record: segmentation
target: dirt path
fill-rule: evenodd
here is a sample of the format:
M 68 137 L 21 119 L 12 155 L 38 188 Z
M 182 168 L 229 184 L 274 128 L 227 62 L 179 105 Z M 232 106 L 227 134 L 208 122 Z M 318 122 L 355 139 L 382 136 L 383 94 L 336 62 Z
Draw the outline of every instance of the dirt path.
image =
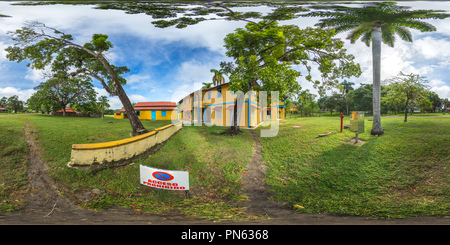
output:
M 285 203 L 279 203 L 268 200 L 269 194 L 266 184 L 264 172 L 267 166 L 260 164 L 262 156 L 259 138 L 256 133 L 252 132 L 255 143 L 255 150 L 246 175 L 243 179 L 244 183 L 244 189 L 248 195 L 249 199 L 244 205 L 248 212 L 267 215 L 268 219 L 260 220 L 227 221 L 217 222 L 187 218 L 182 216 L 139 214 L 131 209 L 114 207 L 104 211 L 86 210 L 74 204 L 69 198 L 59 195 L 60 186 L 48 174 L 46 164 L 41 160 L 39 147 L 34 142 L 34 127 L 27 121 L 25 132 L 26 139 L 30 146 L 29 158 L 30 162 L 28 174 L 30 187 L 28 191 L 18 194 L 17 198 L 21 198 L 29 203 L 24 209 L 12 213 L 0 214 L 0 225 L 13 224 L 101 224 L 105 225 L 116 224 L 145 224 L 168 225 L 250 225 L 254 224 L 265 225 L 321 224 L 366 224 L 370 225 L 377 224 L 450 224 L 450 218 L 441 217 L 423 217 L 407 219 L 385 220 L 377 220 L 364 217 L 340 216 L 325 214 L 297 214 L 285 208 Z M 82 198 L 95 190 L 91 190 L 78 195 L 77 198 Z
M 268 217 L 274 218 L 282 216 L 288 216 L 294 213 L 286 207 L 287 203 L 283 203 L 272 201 L 270 199 L 269 187 L 265 184 L 265 172 L 268 167 L 261 163 L 262 156 L 262 148 L 259 140 L 259 136 L 252 130 L 252 136 L 255 143 L 254 148 L 254 152 L 251 160 L 247 166 L 247 170 L 246 175 L 242 177 L 243 183 L 243 187 L 248 197 L 248 201 L 242 205 L 250 212 L 261 215 L 261 214 Z

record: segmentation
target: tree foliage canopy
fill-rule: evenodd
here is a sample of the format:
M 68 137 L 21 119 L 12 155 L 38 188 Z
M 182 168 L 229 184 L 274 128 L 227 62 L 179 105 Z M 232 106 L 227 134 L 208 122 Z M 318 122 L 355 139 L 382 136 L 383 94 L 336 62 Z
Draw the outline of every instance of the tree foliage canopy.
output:
M 372 33 L 375 27 L 381 27 L 383 42 L 393 48 L 395 41 L 395 33 L 404 41 L 412 42 L 412 37 L 411 33 L 407 28 L 417 29 L 423 32 L 433 31 L 437 30 L 434 26 L 420 20 L 427 19 L 443 19 L 449 17 L 449 14 L 444 14 L 442 10 L 407 10 L 407 7 L 397 6 L 395 2 L 378 2 L 359 8 L 355 8 L 343 6 L 315 6 L 314 9 L 332 9 L 335 11 L 318 11 L 309 13 L 304 16 L 319 17 L 327 17 L 322 20 L 316 25 L 322 28 L 327 27 L 333 27 L 338 33 L 342 32 L 351 31 L 347 38 L 353 43 L 360 38 L 368 47 L 372 38 Z
M 245 28 L 239 28 L 233 33 L 227 35 L 225 39 L 226 55 L 235 59 L 234 64 L 221 64 L 225 67 L 231 67 L 230 86 L 233 91 L 241 91 L 245 93 L 252 89 L 267 91 L 279 91 L 281 96 L 286 96 L 288 92 L 298 91 L 300 87 L 296 78 L 302 74 L 292 66 L 302 65 L 309 73 L 304 77 L 306 81 L 313 82 L 315 87 L 323 94 L 327 88 L 339 86 L 339 78 L 361 75 L 360 65 L 353 62 L 354 56 L 346 53 L 341 40 L 334 38 L 335 32 L 331 30 L 327 30 L 312 28 L 301 29 L 294 25 L 280 26 L 276 21 L 262 21 L 258 23 L 248 23 Z M 322 76 L 322 81 L 313 79 L 311 73 L 312 65 L 316 65 Z
M 37 93 L 33 94 L 29 101 L 33 108 L 39 108 L 55 102 L 59 104 L 59 107 L 64 109 L 68 104 L 83 103 L 95 101 L 96 93 L 94 89 L 90 78 L 84 75 L 79 75 L 75 77 L 70 77 L 62 73 L 36 86 Z

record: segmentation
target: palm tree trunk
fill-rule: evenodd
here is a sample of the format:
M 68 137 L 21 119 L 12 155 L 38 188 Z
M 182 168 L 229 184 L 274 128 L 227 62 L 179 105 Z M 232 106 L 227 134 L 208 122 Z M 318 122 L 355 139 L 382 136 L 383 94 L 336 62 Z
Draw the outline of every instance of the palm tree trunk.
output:
M 380 101 L 381 93 L 381 82 L 380 78 L 381 72 L 381 39 L 382 35 L 381 31 L 381 27 L 375 27 L 372 34 L 372 41 L 373 79 L 373 124 L 371 132 L 371 135 L 383 135 L 383 130 L 381 124 L 381 110 L 380 112 L 381 105 Z

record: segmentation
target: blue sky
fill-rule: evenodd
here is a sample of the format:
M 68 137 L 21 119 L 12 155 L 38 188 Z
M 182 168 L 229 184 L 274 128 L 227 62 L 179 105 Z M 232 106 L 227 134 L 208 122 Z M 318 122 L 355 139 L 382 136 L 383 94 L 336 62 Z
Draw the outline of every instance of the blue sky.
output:
M 10 37 L 6 35 L 7 31 L 18 29 L 24 25 L 25 21 L 40 21 L 74 36 L 76 42 L 83 43 L 88 42 L 94 33 L 108 34 L 115 47 L 108 54 L 108 58 L 114 65 L 126 65 L 131 71 L 125 75 L 128 83 L 124 88 L 132 102 L 151 101 L 172 101 L 177 102 L 186 95 L 200 88 L 203 82 L 210 82 L 212 77 L 211 68 L 218 69 L 221 61 L 231 61 L 225 54 L 222 38 L 237 28 L 245 26 L 245 22 L 234 22 L 218 20 L 204 22 L 182 29 L 171 28 L 161 29 L 152 26 L 152 17 L 142 14 L 132 15 L 126 14 L 122 11 L 108 10 L 97 10 L 89 6 L 58 5 L 44 6 L 13 6 L 8 2 L 0 2 L 0 13 L 12 16 L 11 18 L 0 18 L 0 97 L 18 95 L 21 100 L 25 101 L 35 92 L 32 88 L 44 81 L 40 71 L 32 70 L 26 67 L 26 62 L 18 63 L 8 61 L 4 49 L 12 44 Z M 429 87 L 442 98 L 450 98 L 450 80 L 449 76 L 450 60 L 450 19 L 445 20 L 426 20 L 437 27 L 437 32 L 425 33 L 412 30 L 414 43 L 408 43 L 398 39 L 394 48 L 382 45 L 382 80 L 396 75 L 400 72 L 421 74 L 427 78 Z M 345 79 L 355 83 L 357 88 L 362 83 L 372 83 L 371 49 L 359 41 L 355 44 L 351 44 L 345 38 L 347 34 L 340 34 L 348 51 L 356 56 L 356 60 L 361 66 L 363 73 L 359 78 Z M 398 2 L 399 5 L 410 6 L 414 9 L 442 9 L 450 12 L 450 2 L 418 2 Z M 319 18 L 301 18 L 281 23 L 285 24 L 296 24 L 300 27 L 313 26 Z M 111 108 L 116 109 L 123 107 L 117 97 L 109 97 Z M 108 95 L 98 81 L 93 82 L 99 95 Z M 298 81 L 303 88 L 315 91 L 310 84 L 299 77 Z M 313 71 L 312 76 L 320 77 L 319 71 Z M 267 11 L 269 8 L 263 7 L 258 11 Z

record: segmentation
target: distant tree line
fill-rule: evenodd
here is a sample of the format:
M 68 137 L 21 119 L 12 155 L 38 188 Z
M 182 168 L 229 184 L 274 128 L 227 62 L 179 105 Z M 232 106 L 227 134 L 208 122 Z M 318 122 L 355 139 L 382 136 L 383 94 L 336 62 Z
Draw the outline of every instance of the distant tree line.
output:
M 447 98 L 441 98 L 434 92 L 429 90 L 426 79 L 416 74 L 404 74 L 400 72 L 399 75 L 384 81 L 381 87 L 381 114 L 394 114 L 405 113 L 405 121 L 406 119 L 406 113 L 421 112 L 442 112 L 446 107 L 450 107 L 450 100 Z M 303 116 L 310 116 L 315 112 L 319 111 L 332 113 L 343 113 L 347 116 L 350 111 L 364 111 L 372 115 L 373 113 L 373 84 L 361 83 L 357 89 L 352 88 L 354 84 L 345 81 L 341 83 L 342 87 L 340 92 L 335 92 L 330 95 L 326 95 L 319 98 L 315 101 L 317 95 L 312 93 L 308 90 L 302 90 L 299 94 L 291 96 L 286 103 L 287 108 L 293 105 L 297 106 L 295 112 L 299 113 Z
M 24 103 L 23 101 L 20 101 L 17 95 L 14 95 L 10 97 L 9 98 L 5 96 L 0 99 L 0 107 L 8 109 L 9 114 L 10 113 L 15 112 L 13 113 L 22 112 L 25 110 Z

